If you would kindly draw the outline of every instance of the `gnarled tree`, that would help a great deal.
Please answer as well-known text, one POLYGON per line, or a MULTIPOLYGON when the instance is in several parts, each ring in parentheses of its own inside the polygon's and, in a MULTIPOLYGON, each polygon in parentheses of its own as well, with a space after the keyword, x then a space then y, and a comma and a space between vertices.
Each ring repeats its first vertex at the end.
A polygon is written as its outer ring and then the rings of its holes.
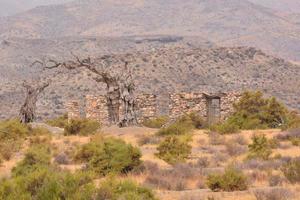
POLYGON ((36 117, 36 103, 41 92, 43 92, 45 88, 49 86, 49 81, 45 81, 47 82, 32 84, 33 83, 30 84, 26 82, 23 83, 23 87, 25 88, 26 92, 25 102, 23 104, 20 110, 19 114, 20 122, 23 123, 29 123, 34 121, 36 117))
POLYGON ((54 60, 49 60, 46 69, 53 69, 58 67, 62 67, 70 70, 74 70, 80 68, 84 68, 91 72, 95 75, 94 80, 98 83, 104 83, 106 86, 106 91, 107 103, 109 115, 109 120, 111 124, 117 124, 122 127, 135 125, 137 124, 136 109, 136 99, 134 94, 135 90, 135 86, 131 68, 128 67, 130 56, 128 54, 128 60, 121 60, 113 55, 109 56, 103 56, 99 58, 93 60, 89 57, 84 59, 81 59, 77 56, 73 54, 75 60, 64 62, 58 62, 54 60))

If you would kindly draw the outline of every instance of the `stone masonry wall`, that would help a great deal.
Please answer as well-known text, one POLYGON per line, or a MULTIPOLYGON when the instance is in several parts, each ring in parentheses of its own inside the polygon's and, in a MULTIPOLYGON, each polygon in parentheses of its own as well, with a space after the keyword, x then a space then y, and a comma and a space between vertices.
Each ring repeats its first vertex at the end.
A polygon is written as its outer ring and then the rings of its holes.
POLYGON ((180 93, 178 94, 170 94, 169 115, 170 119, 175 119, 179 117, 184 114, 195 112, 199 113, 201 116, 206 117, 207 115, 207 110, 206 99, 203 93, 180 93))
POLYGON ((137 97, 137 118, 139 123, 146 119, 152 119, 156 117, 157 115, 157 100, 156 95, 148 94, 143 94, 138 96, 137 97))
MULTIPOLYGON (((169 94, 169 103, 168 108, 169 112, 169 116, 171 119, 175 119, 186 113, 196 112, 197 113, 204 118, 208 117, 208 95, 204 93, 178 93, 174 94, 169 94)), ((90 95, 86 95, 86 105, 85 109, 86 117, 92 119, 96 120, 100 122, 104 125, 109 125, 109 117, 107 105, 107 100, 104 95, 98 96, 90 95)), ((136 109, 138 122, 141 122, 145 119, 151 119, 159 116, 158 105, 158 99, 156 95, 150 94, 143 94, 137 96, 137 105, 136 109)), ((232 92, 228 93, 223 93, 219 95, 213 95, 213 97, 220 99, 220 111, 219 115, 220 120, 225 120, 233 111, 233 103, 237 101, 240 98, 241 94, 237 92, 232 92)), ((80 109, 79 103, 75 101, 71 101, 66 105, 68 113, 69 118, 75 118, 80 117, 80 109)), ((123 110, 121 105, 120 112, 120 117, 123 110)))
POLYGON ((104 95, 98 96, 91 95, 87 95, 86 98, 86 118, 95 120, 101 123, 101 124, 108 125, 109 123, 109 115, 107 105, 107 99, 104 95))
POLYGON ((221 99, 221 120, 224 120, 233 113, 234 110, 233 106, 234 102, 237 102, 241 97, 241 93, 237 92, 232 92, 228 93, 225 93, 223 97, 221 99))
POLYGON ((80 107, 79 102, 73 100, 73 101, 68 102, 66 105, 66 107, 68 115, 68 119, 73 119, 80 118, 80 107))
MULTIPOLYGON (((89 95, 87 96, 86 97, 86 116, 87 118, 96 120, 100 122, 105 125, 109 125, 109 115, 107 105, 107 100, 105 96, 97 96, 89 95)), ((145 119, 150 119, 155 117, 156 115, 156 96, 151 94, 143 94, 138 96, 137 95, 136 101, 137 99, 137 116, 138 122, 142 122, 145 119)), ((120 116, 122 116, 122 112, 124 112, 124 109, 121 103, 120 112, 120 116)))

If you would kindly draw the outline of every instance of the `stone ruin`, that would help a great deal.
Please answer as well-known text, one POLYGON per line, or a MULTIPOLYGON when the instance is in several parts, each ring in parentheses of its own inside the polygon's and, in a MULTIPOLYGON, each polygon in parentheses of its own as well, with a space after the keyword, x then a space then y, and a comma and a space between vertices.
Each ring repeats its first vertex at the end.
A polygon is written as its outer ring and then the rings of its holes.
MULTIPOLYGON (((163 115, 168 115, 170 119, 175 119, 185 114, 194 112, 206 119, 209 124, 225 120, 233 111, 233 103, 237 101, 240 98, 241 94, 237 92, 229 92, 227 93, 212 94, 202 93, 173 93, 168 95, 168 103, 166 111, 168 112, 163 115)), ((97 96, 93 95, 87 95, 85 98, 85 105, 83 112, 86 118, 96 120, 105 125, 110 125, 109 115, 106 96, 102 95, 97 96)), ((136 100, 137 102, 136 109, 137 119, 139 123, 145 120, 154 118, 162 115, 160 111, 159 101, 158 95, 148 94, 142 94, 137 96, 136 100)), ((81 109, 79 101, 69 101, 66 106, 69 118, 77 118, 81 117, 80 111, 81 109)), ((121 105, 120 110, 120 115, 123 109, 121 105)))

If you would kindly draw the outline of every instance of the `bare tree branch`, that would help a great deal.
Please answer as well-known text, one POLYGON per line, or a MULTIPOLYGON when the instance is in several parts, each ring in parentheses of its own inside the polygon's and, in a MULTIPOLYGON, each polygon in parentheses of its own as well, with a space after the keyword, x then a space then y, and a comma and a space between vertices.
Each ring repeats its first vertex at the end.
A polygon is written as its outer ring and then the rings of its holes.
POLYGON ((52 69, 60 67, 70 70, 74 70, 76 69, 83 68, 93 73, 96 77, 92 78, 98 83, 103 83, 106 85, 107 95, 107 102, 110 120, 111 123, 115 124, 117 123, 121 126, 128 126, 132 125, 137 124, 136 116, 135 112, 136 102, 134 94, 135 90, 135 86, 132 74, 133 74, 132 70, 129 66, 129 61, 125 60, 120 61, 113 56, 104 55, 98 59, 92 59, 91 57, 87 57, 83 59, 71 52, 71 54, 75 59, 70 61, 64 62, 58 62, 54 60, 48 60, 46 65, 46 69, 52 69), (114 63, 115 64, 123 69, 116 73, 117 69, 112 69, 111 66, 115 67, 114 63), (120 116, 120 108, 122 104, 124 111, 120 116))

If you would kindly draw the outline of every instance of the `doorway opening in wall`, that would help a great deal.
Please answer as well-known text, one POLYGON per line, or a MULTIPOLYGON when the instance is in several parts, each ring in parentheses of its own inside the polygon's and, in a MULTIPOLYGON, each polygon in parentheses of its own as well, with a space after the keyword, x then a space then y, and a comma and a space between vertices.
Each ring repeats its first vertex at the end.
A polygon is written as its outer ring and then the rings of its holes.
POLYGON ((211 125, 219 122, 220 120, 221 107, 220 109, 221 102, 221 98, 218 96, 210 96, 206 95, 207 109, 207 121, 209 125, 211 125))

